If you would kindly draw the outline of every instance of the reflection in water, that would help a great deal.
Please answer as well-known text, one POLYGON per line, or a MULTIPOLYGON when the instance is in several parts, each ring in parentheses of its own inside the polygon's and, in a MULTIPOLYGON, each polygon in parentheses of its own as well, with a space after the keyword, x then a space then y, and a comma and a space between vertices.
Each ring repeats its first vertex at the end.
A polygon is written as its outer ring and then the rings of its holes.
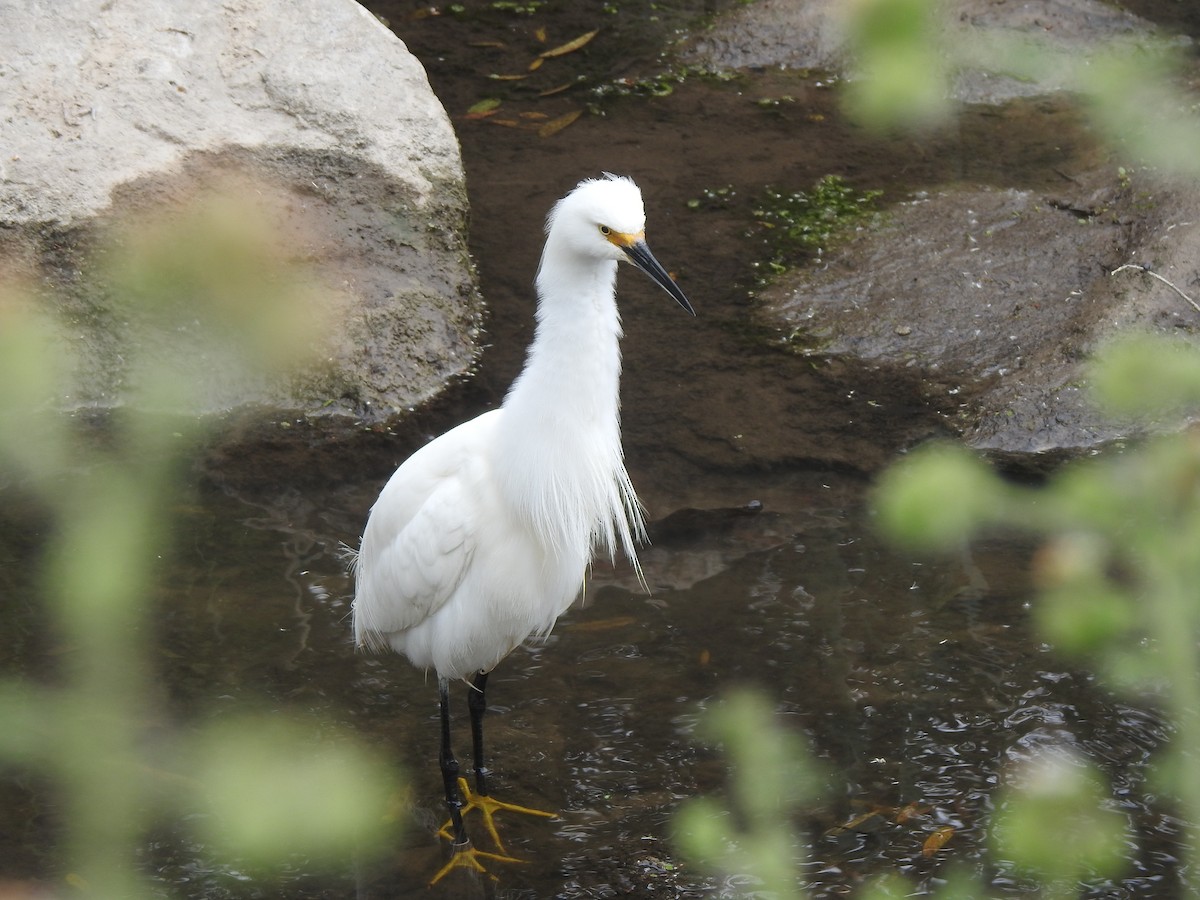
MULTIPOLYGON (((995 792, 1021 761, 1063 746, 1101 766, 1113 782, 1112 803, 1130 819, 1129 867, 1125 882, 1095 886, 1094 896, 1171 896, 1178 824, 1156 805, 1146 781, 1151 756, 1167 735, 1154 711, 1116 700, 1083 671, 1059 658, 1029 631, 1024 574, 1028 548, 988 543, 950 560, 910 559, 888 550, 873 537, 853 482, 822 493, 828 505, 789 510, 697 514, 683 527, 667 527, 646 560, 655 596, 637 594, 621 569, 596 572, 585 607, 572 610, 545 643, 517 651, 496 672, 505 704, 492 709, 498 778, 507 793, 533 806, 562 811, 555 822, 501 820, 504 839, 514 854, 531 862, 503 870, 500 883, 475 885, 479 896, 602 897, 655 890, 660 896, 748 896, 751 882, 713 880, 676 856, 670 817, 684 798, 722 788, 724 761, 693 739, 698 716, 731 686, 751 682, 771 697, 785 723, 804 733, 831 773, 825 803, 800 823, 812 841, 802 879, 815 897, 839 896, 870 874, 891 871, 932 886, 952 863, 987 876, 995 896, 1018 895, 1028 886, 983 851, 995 792), (923 842, 945 826, 954 832, 940 852, 922 855, 923 842)), ((433 767, 436 705, 429 683, 406 665, 353 652, 347 621, 349 587, 338 545, 355 531, 373 484, 333 496, 292 496, 256 507, 216 494, 185 514, 181 557, 164 584, 158 652, 164 721, 219 715, 255 698, 308 709, 349 725, 394 753, 414 779, 399 807, 413 825, 391 858, 358 871, 315 877, 299 859, 285 877, 289 896, 354 896, 418 896, 445 850, 431 835, 443 812, 433 767)), ((170 889, 213 897, 261 896, 266 889, 239 872, 206 867, 204 852, 167 828, 146 850, 146 860, 170 889)), ((45 860, 22 842, 48 828, 44 796, 32 788, 7 785, 2 844, 29 874, 44 874, 45 860)), ((46 661, 25 657, 11 662, 19 670, 41 671, 46 661)), ((9 634, 29 612, 7 610, 9 634)), ((467 888, 447 885, 445 897, 467 888)))

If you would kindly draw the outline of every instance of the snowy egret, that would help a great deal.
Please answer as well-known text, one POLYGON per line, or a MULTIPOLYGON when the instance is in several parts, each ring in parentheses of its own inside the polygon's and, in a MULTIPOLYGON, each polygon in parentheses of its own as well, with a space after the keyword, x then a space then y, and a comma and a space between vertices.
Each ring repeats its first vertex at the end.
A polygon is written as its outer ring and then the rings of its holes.
POLYGON ((612 556, 619 546, 637 567, 635 543, 645 536, 641 508, 624 465, 619 426, 620 319, 614 296, 618 261, 632 261, 694 316, 692 304, 646 246, 644 202, 633 180, 609 174, 584 181, 554 206, 547 220, 545 245, 537 275, 537 325, 524 367, 501 406, 452 429, 415 452, 394 473, 371 510, 356 561, 355 636, 359 646, 403 653, 415 666, 437 672, 441 729, 440 765, 450 820, 440 833, 452 840, 456 852, 434 881, 458 864, 484 871, 477 857, 509 861, 491 817, 497 809, 540 814, 489 797, 482 731, 487 675, 508 653, 532 635, 544 636, 578 595, 595 549, 612 556), (461 779, 450 741, 449 679, 469 679, 468 700, 473 741, 475 792, 461 779), (479 808, 500 854, 471 850, 462 814, 479 808))

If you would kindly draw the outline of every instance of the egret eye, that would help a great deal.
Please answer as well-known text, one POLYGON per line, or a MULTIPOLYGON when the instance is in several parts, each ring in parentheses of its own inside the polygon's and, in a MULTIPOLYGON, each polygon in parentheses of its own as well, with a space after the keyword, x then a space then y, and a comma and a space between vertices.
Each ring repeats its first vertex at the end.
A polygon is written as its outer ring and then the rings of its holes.
POLYGON ((607 237, 612 233, 610 228, 605 225, 600 225, 599 228, 601 234, 607 237))

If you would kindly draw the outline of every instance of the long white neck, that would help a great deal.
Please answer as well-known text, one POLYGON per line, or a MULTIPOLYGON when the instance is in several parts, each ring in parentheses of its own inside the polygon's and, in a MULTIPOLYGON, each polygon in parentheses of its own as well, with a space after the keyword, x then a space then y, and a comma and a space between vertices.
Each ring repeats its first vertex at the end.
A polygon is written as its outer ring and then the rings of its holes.
POLYGON ((553 233, 549 236, 537 277, 538 301, 536 333, 524 367, 504 403, 494 461, 506 498, 552 550, 565 553, 588 552, 598 542, 611 556, 619 544, 635 563, 634 541, 644 536, 641 512, 623 464, 619 422, 620 320, 614 297, 617 262, 583 257, 557 245, 553 233))

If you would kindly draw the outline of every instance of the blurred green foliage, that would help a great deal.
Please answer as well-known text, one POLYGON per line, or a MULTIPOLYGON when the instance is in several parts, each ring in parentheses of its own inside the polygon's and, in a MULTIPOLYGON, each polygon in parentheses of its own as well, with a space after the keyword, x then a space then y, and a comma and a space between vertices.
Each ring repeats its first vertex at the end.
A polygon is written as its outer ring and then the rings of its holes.
MULTIPOLYGON (((161 412, 191 408, 192 381, 178 373, 180 360, 152 352, 153 332, 130 333, 120 352, 130 371, 128 401, 105 425, 103 440, 58 410, 76 365, 69 345, 46 300, 17 284, 0 285, 0 479, 38 497, 51 519, 40 583, 57 641, 66 648, 53 687, 10 677, 0 681, 0 763, 36 771, 56 784, 65 807, 62 872, 77 893, 126 900, 153 893, 135 865, 136 853, 153 825, 186 819, 218 861, 266 874, 290 858, 301 857, 349 868, 352 854, 365 854, 385 836, 386 803, 397 777, 381 759, 334 729, 282 711, 220 720, 201 728, 182 723, 170 737, 144 734, 154 676, 145 640, 152 632, 153 597, 158 562, 171 548, 170 508, 179 498, 182 466, 206 428, 205 421, 161 412)), ((284 373, 308 354, 322 325, 322 294, 272 238, 278 231, 260 209, 215 188, 209 197, 161 215, 149 215, 116 235, 103 255, 107 292, 146 322, 202 329, 248 372, 284 373)))
POLYGON ((695 798, 683 806, 677 816, 678 839, 684 852, 713 872, 728 875, 750 873, 761 882, 759 888, 781 898, 795 896, 796 868, 803 859, 803 842, 791 823, 791 816, 819 797, 821 785, 819 770, 800 738, 776 724, 773 709, 759 693, 747 690, 734 693, 708 713, 702 722, 700 737, 724 749, 732 768, 725 805, 712 798, 695 798))
MULTIPOLYGON (((1184 430, 1146 439, 1136 446, 1068 464, 1038 487, 1008 484, 965 448, 938 445, 922 448, 886 473, 878 488, 878 517, 885 531, 907 545, 949 550, 985 531, 1034 532, 1044 539, 1033 570, 1039 595, 1033 612, 1041 633, 1061 650, 1078 656, 1116 689, 1161 697, 1176 731, 1158 766, 1160 790, 1177 801, 1186 822, 1200 822, 1200 771, 1190 750, 1200 741, 1200 610, 1196 587, 1200 582, 1200 436, 1184 430)), ((1102 873, 1120 865, 1125 839, 1121 825, 1103 807, 1109 792, 1099 776, 1083 763, 1041 760, 1047 771, 1033 773, 998 804, 1002 824, 996 827, 996 851, 1041 878, 1047 896, 1073 896, 1083 873, 1102 873)), ((1129 412, 1134 397, 1153 398, 1153 415, 1200 412, 1195 376, 1200 354, 1172 339, 1137 335, 1118 342, 1097 357, 1089 379, 1101 408, 1129 412)), ((1195 826, 1188 826, 1189 858, 1200 858, 1195 826)))
MULTIPOLYGON (((1039 534, 1043 543, 1035 561, 1035 620, 1042 636, 1097 671, 1114 688, 1162 698, 1175 731, 1156 768, 1156 789, 1177 803, 1188 845, 1180 869, 1184 894, 1200 894, 1200 768, 1194 752, 1200 739, 1200 431, 1178 431, 1178 423, 1200 413, 1200 353, 1192 342, 1134 334, 1097 353, 1088 377, 1097 405, 1115 415, 1159 427, 1160 436, 1067 464, 1040 486, 1012 485, 961 445, 937 444, 918 449, 880 478, 875 498, 879 526, 898 546, 952 552, 986 532, 1039 534)), ((938 0, 860 0, 847 9, 859 69, 844 92, 848 112, 872 128, 885 129, 935 127, 953 114, 948 78, 961 68, 975 68, 1075 91, 1099 128, 1135 160, 1179 175, 1200 176, 1200 103, 1178 87, 1178 47, 1148 36, 1080 51, 1037 38, 956 30, 938 0)), ((724 748, 732 775, 728 798, 692 802, 680 813, 681 842, 687 853, 718 871, 749 873, 768 894, 784 899, 804 897, 798 874, 803 843, 790 829, 790 815, 812 799, 785 791, 787 777, 812 778, 812 762, 755 695, 737 695, 711 713, 704 736, 724 748), (744 809, 746 796, 778 796, 773 830, 744 809), (791 855, 789 874, 776 858, 759 858, 768 852, 791 855), (790 758, 775 770, 763 762, 763 754, 790 758), (754 835, 763 835, 762 853, 755 849, 754 835)), ((1115 811, 1109 786, 1097 767, 1064 749, 1044 754, 1009 772, 997 795, 988 839, 991 853, 1031 880, 1042 898, 1075 898, 1086 881, 1119 875, 1129 839, 1126 817, 1115 811)), ((973 874, 958 872, 936 890, 938 900, 988 896, 973 874)), ((896 875, 865 886, 860 896, 873 900, 913 895, 914 885, 896 875)))
POLYGON ((944 120, 951 110, 946 83, 948 68, 954 63, 947 54, 942 32, 941 4, 930 0, 857 0, 849 17, 851 42, 859 51, 859 68, 855 78, 844 86, 844 104, 851 115, 876 127, 919 127, 936 124, 944 120))
POLYGON ((1133 34, 1090 45, 1057 41, 1052 29, 1022 31, 991 28, 976 30, 959 26, 953 4, 939 0, 857 0, 846 6, 846 23, 857 63, 844 95, 847 112, 869 127, 881 130, 933 128, 948 121, 955 112, 950 80, 962 71, 979 71, 1076 93, 1103 135, 1143 164, 1194 177, 1200 176, 1200 156, 1193 151, 1200 143, 1200 120, 1197 99, 1180 87, 1180 66, 1187 44, 1152 34, 1133 34))

